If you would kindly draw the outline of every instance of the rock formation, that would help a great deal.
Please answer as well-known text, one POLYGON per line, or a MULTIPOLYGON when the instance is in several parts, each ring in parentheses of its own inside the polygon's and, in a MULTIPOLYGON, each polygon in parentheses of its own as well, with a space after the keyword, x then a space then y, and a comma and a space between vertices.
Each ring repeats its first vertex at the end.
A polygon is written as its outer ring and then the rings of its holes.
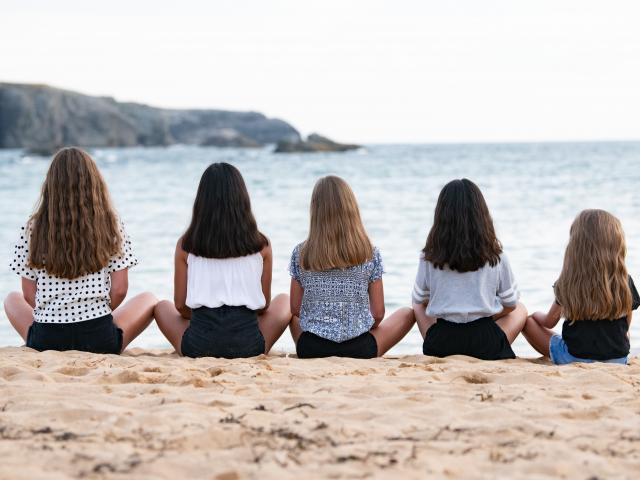
POLYGON ((0 148, 22 148, 45 154, 49 153, 64 145, 92 147, 156 146, 180 143, 185 144, 243 147, 253 147, 285 141, 295 143, 300 142, 300 136, 296 129, 282 120, 268 118, 258 112, 238 112, 218 110, 190 110, 162 109, 135 103, 122 103, 108 97, 95 97, 41 85, 0 83, 0 148))

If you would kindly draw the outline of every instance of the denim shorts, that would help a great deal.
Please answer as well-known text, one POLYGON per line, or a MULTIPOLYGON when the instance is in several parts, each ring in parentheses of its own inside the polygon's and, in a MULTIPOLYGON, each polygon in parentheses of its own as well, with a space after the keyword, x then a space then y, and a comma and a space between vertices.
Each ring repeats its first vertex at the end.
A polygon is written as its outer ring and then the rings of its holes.
POLYGON ((193 310, 189 326, 184 333, 181 342, 181 349, 183 356, 195 358, 200 357, 244 358, 265 354, 265 340, 258 326, 258 313, 243 306, 223 306, 215 308, 201 307, 193 310))
POLYGON ((601 362, 606 363, 627 364, 628 357, 624 357, 606 360, 597 360, 578 358, 570 354, 567 346, 561 335, 556 334, 551 337, 549 346, 550 358, 553 363, 557 365, 563 365, 577 362, 590 363, 601 362))

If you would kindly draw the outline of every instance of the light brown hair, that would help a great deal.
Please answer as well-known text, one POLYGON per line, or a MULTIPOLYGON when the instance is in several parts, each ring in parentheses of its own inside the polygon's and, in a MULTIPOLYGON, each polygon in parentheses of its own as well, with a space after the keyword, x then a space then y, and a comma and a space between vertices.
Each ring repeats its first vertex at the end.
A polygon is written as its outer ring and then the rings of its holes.
POLYGON ((107 187, 93 159, 82 149, 70 147, 58 151, 52 161, 43 184, 39 203, 30 220, 31 230, 28 265, 32 268, 43 269, 51 275, 63 278, 71 279, 99 271, 107 265, 112 256, 116 255, 121 250, 121 239, 117 218, 112 206, 107 187))
POLYGON ((602 210, 584 210, 576 218, 571 226, 569 243, 566 249, 562 271, 555 285, 556 300, 561 304, 565 318, 572 320, 614 320, 630 314, 632 306, 632 298, 625 261, 626 247, 624 232, 620 222, 614 215, 602 210))
POLYGON ((304 270, 321 271, 346 268, 361 264, 373 257, 373 247, 363 225, 355 196, 348 184, 342 179, 336 176, 326 176, 317 181, 312 194, 310 213, 310 225, 309 234, 301 249, 300 256, 300 265, 304 270))

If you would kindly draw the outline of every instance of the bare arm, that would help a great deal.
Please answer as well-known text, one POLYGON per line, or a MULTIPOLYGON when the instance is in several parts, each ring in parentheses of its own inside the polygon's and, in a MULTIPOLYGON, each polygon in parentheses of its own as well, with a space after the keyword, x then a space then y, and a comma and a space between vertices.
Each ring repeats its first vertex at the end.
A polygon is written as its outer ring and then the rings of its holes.
POLYGON ((261 309, 259 313, 261 313, 267 310, 270 304, 271 298, 272 270, 273 266, 273 261, 272 248, 270 243, 268 243, 261 252, 263 259, 263 269, 261 279, 262 292, 265 298, 265 305, 263 309, 261 309))
POLYGON ((510 307, 503 306, 503 310, 497 314, 493 315, 493 319, 496 320, 505 316, 514 311, 516 307, 514 306, 508 306, 510 307))
POLYGON ((421 303, 413 303, 412 307, 417 321, 419 325, 422 324, 426 324, 430 322, 430 318, 426 314, 426 308, 428 304, 428 301, 421 303))
POLYGON ((554 302, 547 313, 537 311, 532 314, 531 317, 542 326, 551 329, 556 326, 560 319, 562 315, 562 307, 554 301, 554 302))
POLYGON ((110 299, 110 307, 113 312, 123 301, 127 294, 128 288, 128 268, 127 268, 110 273, 111 280, 110 299))
POLYGON ((177 243, 175 252, 174 265, 174 303, 176 308, 183 318, 187 319, 191 319, 191 309, 186 305, 187 287, 187 261, 188 255, 182 248, 182 238, 180 238, 177 243))
POLYGON ((384 318, 385 311, 383 283, 382 278, 373 282, 369 283, 368 289, 370 308, 370 310, 374 320, 374 324, 372 328, 376 328, 384 318))
POLYGON ((300 316, 300 312, 304 290, 300 283, 292 277, 291 281, 290 292, 290 305, 291 311, 294 316, 298 317, 300 316))
POLYGON ((32 280, 22 277, 22 281, 21 283, 23 295, 28 304, 33 308, 35 308, 35 303, 37 284, 36 280, 32 280))

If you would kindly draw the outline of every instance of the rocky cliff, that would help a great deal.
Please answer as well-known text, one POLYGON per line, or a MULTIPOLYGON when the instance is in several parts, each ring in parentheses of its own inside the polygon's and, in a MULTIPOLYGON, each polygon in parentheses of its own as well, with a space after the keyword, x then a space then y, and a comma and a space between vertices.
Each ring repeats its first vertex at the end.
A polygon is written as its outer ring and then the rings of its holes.
POLYGON ((108 97, 95 97, 41 85, 14 84, 0 83, 0 148, 24 148, 36 151, 51 151, 61 146, 70 145, 89 147, 152 146, 180 143, 184 144, 230 146, 257 146, 284 141, 295 142, 301 140, 297 130, 282 120, 268 118, 258 112, 239 112, 216 110, 186 110, 162 109, 140 104, 118 102, 108 97))

